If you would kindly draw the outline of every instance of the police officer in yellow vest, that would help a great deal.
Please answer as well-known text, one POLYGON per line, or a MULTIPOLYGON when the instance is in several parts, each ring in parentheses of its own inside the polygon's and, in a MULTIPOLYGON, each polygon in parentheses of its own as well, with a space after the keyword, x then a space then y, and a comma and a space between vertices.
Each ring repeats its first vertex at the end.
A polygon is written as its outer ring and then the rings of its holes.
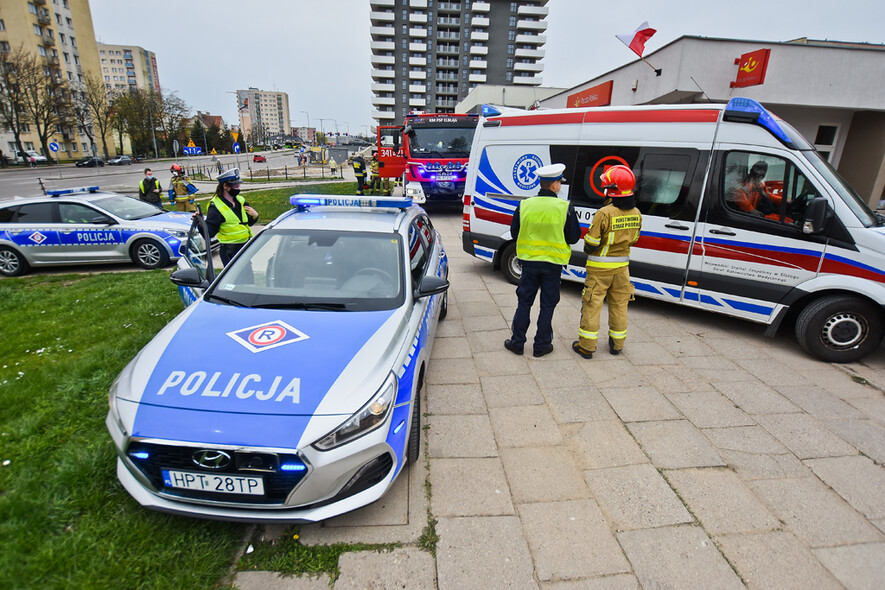
POLYGON ((514 213, 511 225, 511 234, 516 241, 516 251, 522 267, 520 282, 516 292, 519 301, 512 322, 512 337, 504 342, 505 348, 518 355, 522 355, 530 320, 530 311, 537 293, 540 288, 540 308, 537 328, 533 344, 533 356, 540 357, 553 351, 552 317, 560 296, 560 285, 563 266, 569 262, 571 251, 570 244, 577 242, 580 237, 580 226, 574 209, 568 202, 557 197, 562 185, 561 179, 565 169, 565 164, 554 164, 537 169, 541 187, 538 195, 521 201, 514 213))
POLYGON ((634 195, 635 177, 629 166, 620 165, 610 167, 601 174, 600 179, 608 199, 605 205, 596 212, 584 240, 584 251, 588 254, 585 285, 582 297, 582 313, 579 331, 579 340, 573 342, 572 349, 583 358, 590 359, 596 350, 603 301, 607 299, 609 312, 609 349, 611 354, 618 355, 623 348, 627 332, 627 305, 633 298, 634 289, 629 276, 629 262, 630 248, 639 239, 642 219, 640 211, 635 206, 634 195))
POLYGON ((217 177, 218 183, 214 196, 211 200, 206 217, 207 226, 211 237, 217 236, 220 247, 220 257, 222 262, 225 266, 253 235, 251 227, 258 219, 258 213, 239 195, 241 182, 238 168, 233 168, 224 172, 217 177))

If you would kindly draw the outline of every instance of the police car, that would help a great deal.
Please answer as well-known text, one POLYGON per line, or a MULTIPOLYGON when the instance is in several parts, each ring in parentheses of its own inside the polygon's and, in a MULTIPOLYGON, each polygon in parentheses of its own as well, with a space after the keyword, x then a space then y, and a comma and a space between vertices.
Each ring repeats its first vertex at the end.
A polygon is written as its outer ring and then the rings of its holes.
POLYGON ((379 500, 407 463, 419 458, 421 393, 438 319, 446 316, 448 260, 439 236, 425 212, 407 199, 333 198, 293 196, 294 209, 280 216, 254 237, 216 277, 204 245, 208 240, 204 221, 198 215, 189 240, 188 267, 172 272, 172 281, 198 297, 131 361, 111 386, 106 424, 118 452, 117 475, 128 492, 146 508, 198 517, 229 520, 299 522, 323 520, 379 500))
POLYGON ((17 276, 26 273, 30 267, 108 263, 131 261, 144 268, 150 269, 162 267, 178 259, 191 223, 191 213, 164 212, 152 205, 124 195, 101 191, 95 186, 80 188, 48 191, 47 197, 18 198, 0 203, 0 275, 17 276))

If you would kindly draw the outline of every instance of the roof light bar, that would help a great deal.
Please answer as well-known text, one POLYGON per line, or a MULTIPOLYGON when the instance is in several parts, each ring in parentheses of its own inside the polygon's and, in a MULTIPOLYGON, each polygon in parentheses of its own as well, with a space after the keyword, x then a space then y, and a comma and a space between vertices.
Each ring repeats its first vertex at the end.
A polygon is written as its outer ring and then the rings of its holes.
POLYGON ((727 121, 754 123, 766 129, 789 147, 795 147, 791 139, 768 111, 758 102, 752 99, 741 97, 735 97, 730 100, 726 107, 723 119, 727 121))
POLYGON ((356 196, 348 197, 332 197, 316 195, 293 195, 290 199, 290 203, 301 210, 313 206, 359 207, 368 208, 391 208, 406 209, 412 205, 412 200, 408 198, 377 198, 356 196))
POLYGON ((493 106, 488 104, 483 104, 481 110, 482 108, 482 116, 487 118, 490 117, 498 116, 502 114, 500 110, 493 106))
POLYGON ((52 196, 58 196, 71 194, 84 193, 93 193, 99 190, 99 186, 91 186, 87 187, 82 187, 66 189, 61 189, 51 190, 47 191, 47 195, 52 196))

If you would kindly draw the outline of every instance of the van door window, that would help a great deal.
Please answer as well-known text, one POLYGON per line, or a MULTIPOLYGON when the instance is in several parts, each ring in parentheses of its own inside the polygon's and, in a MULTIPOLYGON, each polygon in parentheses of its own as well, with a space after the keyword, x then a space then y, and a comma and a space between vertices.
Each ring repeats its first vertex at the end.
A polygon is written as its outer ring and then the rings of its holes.
POLYGON ((813 184, 790 162, 782 158, 768 154, 735 151, 726 154, 724 172, 722 178, 722 192, 725 208, 741 215, 784 225, 797 226, 802 223, 808 203, 820 194, 813 184))

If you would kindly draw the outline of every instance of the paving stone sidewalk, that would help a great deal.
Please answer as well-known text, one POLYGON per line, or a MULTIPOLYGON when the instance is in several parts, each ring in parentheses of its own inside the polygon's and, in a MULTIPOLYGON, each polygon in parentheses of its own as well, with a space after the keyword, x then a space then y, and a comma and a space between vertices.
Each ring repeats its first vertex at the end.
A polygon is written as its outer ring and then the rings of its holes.
MULTIPOLYGON (((451 266, 448 317, 439 324, 425 389, 428 465, 416 464, 380 502, 357 512, 301 530, 304 543, 363 542, 404 544, 394 551, 344 554, 335 588, 540 588, 544 589, 711 588, 826 588, 877 589, 885 587, 885 357, 883 349, 862 362, 840 366, 813 361, 790 337, 765 338, 759 325, 643 299, 631 304, 629 334, 624 354, 612 357, 605 346, 589 361, 571 352, 580 316, 580 284, 564 284, 554 319, 554 353, 539 359, 513 355, 502 347, 516 303, 514 288, 486 263, 465 255, 461 248, 459 211, 430 214, 446 244, 451 266), (431 484, 430 509, 439 537, 435 558, 415 545, 428 520, 424 483, 431 484)), ((329 580, 283 577, 269 571, 238 574, 238 588, 329 588, 329 580)))

